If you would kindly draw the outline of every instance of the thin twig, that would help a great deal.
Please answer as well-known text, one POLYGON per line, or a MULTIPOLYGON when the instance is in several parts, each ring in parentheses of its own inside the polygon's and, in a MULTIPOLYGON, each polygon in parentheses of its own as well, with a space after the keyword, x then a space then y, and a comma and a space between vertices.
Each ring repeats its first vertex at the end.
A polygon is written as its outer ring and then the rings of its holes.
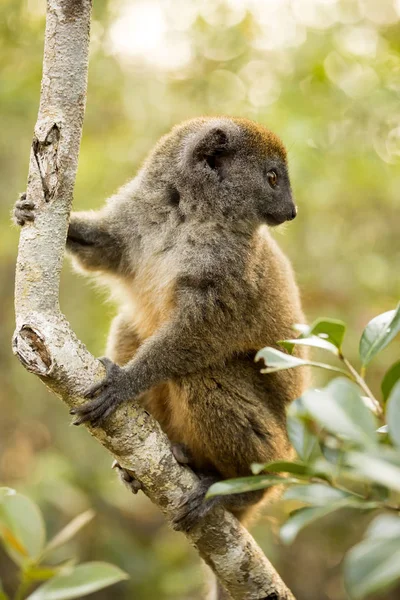
POLYGON ((342 354, 338 355, 352 375, 354 379, 372 402, 376 413, 379 417, 383 415, 383 410, 381 405, 375 397, 363 378, 356 370, 346 358, 342 354))

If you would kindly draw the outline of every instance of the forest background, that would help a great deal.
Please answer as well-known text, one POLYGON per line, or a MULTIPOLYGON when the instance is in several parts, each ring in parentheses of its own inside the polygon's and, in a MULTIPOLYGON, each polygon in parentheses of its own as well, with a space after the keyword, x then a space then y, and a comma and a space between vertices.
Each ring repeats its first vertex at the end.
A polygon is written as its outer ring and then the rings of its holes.
MULTIPOLYGON (((356 336, 373 316, 395 307, 400 297, 400 221, 399 212, 400 168, 400 1, 387 0, 209 0, 94 1, 87 107, 74 202, 76 211, 100 207, 106 198, 134 174, 154 142, 174 124, 192 116, 222 114, 246 116, 268 126, 281 136, 288 148, 291 179, 299 211, 298 219, 273 233, 293 262, 309 322, 319 316, 341 318, 349 324, 347 355, 357 363, 356 336)), ((77 554, 83 560, 109 560, 130 573, 131 581, 92 596, 98 600, 115 597, 165 600, 198 598, 203 576, 196 556, 182 536, 168 529, 161 515, 142 494, 130 496, 118 485, 107 454, 84 430, 72 428, 66 408, 49 393, 37 379, 27 374, 12 354, 10 342, 14 326, 13 287, 18 230, 10 226, 10 210, 26 184, 29 150, 38 107, 43 49, 45 6, 44 0, 3 0, 0 6, 0 109, 2 129, 0 140, 0 452, 0 484, 12 486, 36 500, 44 511, 49 532, 55 531, 81 511, 93 507, 97 517, 58 557, 77 554)), ((278 527, 287 508, 284 503, 272 507, 252 530, 254 535, 299 600, 341 600, 345 597, 340 571, 342 552, 360 537, 369 519, 346 509, 306 529, 289 548, 279 542, 278 527)), ((61 306, 76 333, 94 355, 102 355, 114 308, 100 291, 75 274, 67 261, 62 278, 61 306)), ((368 380, 374 392, 388 365, 400 355, 398 341, 377 358, 368 380)), ((0 578, 11 583, 15 573, 0 549, 0 578)))

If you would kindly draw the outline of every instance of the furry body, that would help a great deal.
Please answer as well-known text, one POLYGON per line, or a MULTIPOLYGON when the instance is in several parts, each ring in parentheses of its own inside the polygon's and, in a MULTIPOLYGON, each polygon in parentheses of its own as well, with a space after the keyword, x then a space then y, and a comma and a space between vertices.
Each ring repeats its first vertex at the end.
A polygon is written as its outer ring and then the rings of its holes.
MULTIPOLYGON (((187 449, 191 466, 209 481, 248 475, 251 463, 288 458, 291 453, 285 426, 285 408, 290 401, 301 395, 306 382, 304 370, 294 369, 263 376, 254 360, 255 352, 265 346, 276 346, 278 340, 293 337, 293 323, 304 322, 298 291, 290 265, 266 227, 294 218, 296 213, 291 194, 283 143, 268 130, 243 119, 203 118, 183 123, 162 139, 145 162, 137 177, 124 187, 98 212, 72 214, 67 247, 80 267, 97 275, 107 282, 120 307, 119 313, 112 325, 106 354, 115 364, 109 364, 105 381, 88 392, 90 401, 77 410, 77 423, 89 420, 96 424, 108 417, 118 403, 138 398, 159 422, 171 441, 187 449)), ((190 528, 212 503, 202 503, 205 491, 200 485, 196 502, 189 501, 177 521, 184 528, 190 528)), ((220 501, 240 518, 244 517, 250 505, 260 500, 263 492, 223 497, 220 501)))

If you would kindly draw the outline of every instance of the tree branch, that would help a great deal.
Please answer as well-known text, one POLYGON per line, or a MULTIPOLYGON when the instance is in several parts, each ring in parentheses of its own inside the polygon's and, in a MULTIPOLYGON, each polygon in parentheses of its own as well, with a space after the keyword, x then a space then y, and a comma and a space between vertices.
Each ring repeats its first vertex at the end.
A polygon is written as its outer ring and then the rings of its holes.
MULTIPOLYGON (((91 355, 77 338, 59 309, 59 282, 76 173, 86 97, 91 0, 48 0, 43 70, 40 105, 30 156, 27 197, 36 203, 36 220, 22 227, 17 263, 15 296, 16 328, 13 340, 13 350, 25 367, 37 375, 71 408, 82 403, 82 392, 104 376, 104 366, 91 355)), ((195 486, 197 479, 191 471, 178 465, 171 452, 168 440, 156 421, 136 403, 119 407, 103 428, 88 428, 91 434, 108 449, 122 467, 132 470, 148 496, 171 521, 183 494, 195 486)), ((220 508, 211 513, 187 536, 234 599, 272 599, 293 600, 293 596, 250 535, 233 516, 220 508)))

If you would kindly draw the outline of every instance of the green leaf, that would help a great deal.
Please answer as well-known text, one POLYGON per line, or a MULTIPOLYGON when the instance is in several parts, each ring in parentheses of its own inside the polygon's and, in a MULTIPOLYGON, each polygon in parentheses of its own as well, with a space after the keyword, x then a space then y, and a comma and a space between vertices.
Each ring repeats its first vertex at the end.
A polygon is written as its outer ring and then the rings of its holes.
POLYGON ((32 582, 48 580, 59 574, 60 572, 69 571, 71 567, 70 561, 67 562, 69 563, 55 566, 38 565, 40 566, 29 566, 24 569, 24 576, 27 581, 32 581, 32 582))
POLYGON ((380 315, 371 320, 365 328, 360 341, 359 352, 363 366, 366 366, 376 354, 386 347, 394 338, 400 330, 400 303, 396 310, 391 310, 380 315))
POLYGON ((260 358, 264 360, 266 367, 260 371, 263 373, 270 373, 282 370, 299 367, 306 365, 313 366, 341 373, 347 375, 347 372, 339 368, 323 363, 302 359, 280 351, 273 348, 267 347, 258 352, 255 358, 256 363, 260 358))
POLYGON ((307 361, 297 357, 294 357, 288 354, 275 349, 274 348, 266 347, 257 353, 255 360, 258 361, 263 358, 266 366, 261 372, 266 373, 293 368, 307 364, 307 361))
POLYGON ((263 471, 268 474, 273 473, 290 473, 304 479, 304 478, 308 479, 311 477, 318 477, 325 480, 330 480, 330 471, 329 473, 324 469, 319 469, 315 467, 316 463, 309 465, 294 461, 275 461, 277 462, 266 463, 264 464, 256 463, 251 466, 252 472, 256 475, 263 471))
POLYGON ((379 515, 370 525, 366 539, 351 549, 345 558, 344 567, 345 586, 352 598, 358 600, 375 593, 382 593, 395 585, 400 580, 400 520, 398 516, 386 515, 379 515))
POLYGON ((17 564, 22 565, 28 558, 28 552, 21 542, 19 541, 10 529, 0 522, 0 537, 3 541, 6 550, 9 555, 17 564))
POLYGON ((281 346, 288 350, 291 354, 295 345, 303 345, 311 347, 315 347, 329 351, 337 356, 338 356, 339 352, 338 348, 330 342, 324 339, 317 336, 312 336, 310 337, 300 338, 284 340, 278 342, 281 346))
POLYGON ((376 434, 377 424, 374 416, 364 403, 357 385, 343 377, 332 380, 322 391, 311 390, 302 395, 302 401, 310 416, 331 433, 365 445, 369 445, 376 440, 376 434))
POLYGON ((308 336, 310 331, 310 326, 306 324, 294 324, 293 326, 293 330, 304 336, 308 336))
POLYGON ((285 544, 291 544, 295 539, 300 531, 316 520, 325 516, 341 508, 345 505, 343 499, 336 502, 333 502, 324 506, 310 507, 303 508, 292 513, 280 530, 280 537, 285 544))
POLYGON ((4 497, 12 495, 16 495, 17 491, 13 489, 8 487, 0 487, 0 504, 4 497))
POLYGON ((313 335, 321 337, 335 346, 339 351, 342 345, 346 329, 345 323, 339 320, 332 319, 326 318, 322 318, 314 322, 311 326, 308 335, 313 335))
POLYGON ((276 461, 262 464, 258 463, 251 465, 252 473, 256 475, 263 471, 267 472, 278 473, 282 472, 294 474, 303 476, 309 474, 309 471, 306 465, 298 462, 282 461, 276 461))
POLYGON ((389 430, 388 427, 388 425, 387 424, 382 426, 377 429, 377 433, 382 434, 387 434, 389 430))
POLYGON ((291 356, 293 353, 293 352, 295 345, 293 342, 293 340, 282 340, 278 341, 278 344, 286 350, 291 356))
POLYGON ((396 383, 400 378, 400 360, 393 364, 386 373, 381 383, 381 387, 383 398, 386 401, 389 396, 392 389, 396 383))
POLYGON ((365 535, 366 538, 379 538, 386 539, 391 538, 400 539, 400 519, 398 515, 388 514, 380 514, 370 523, 365 535))
POLYGON ((298 398, 289 406, 287 414, 287 430, 289 439, 296 451, 299 457, 306 463, 315 459, 321 456, 321 452, 317 436, 311 432, 307 424, 303 419, 306 415, 306 411, 302 403, 301 398, 298 398))
POLYGON ((273 475, 262 475, 258 476, 253 476, 234 479, 230 479, 215 483, 209 489, 205 498, 209 498, 220 495, 226 495, 239 493, 258 490, 271 487, 277 485, 287 485, 295 483, 301 483, 300 479, 282 477, 273 475))
MULTIPOLYGON (((359 490, 359 484, 365 484, 365 477, 341 462, 329 462, 324 458, 315 460, 314 467, 315 471, 324 473, 326 480, 340 481, 340 486, 345 488, 351 493, 355 483, 359 490)), ((348 455, 342 453, 343 457, 348 455)))
POLYGON ((378 402, 373 400, 371 397, 362 395, 361 397, 365 406, 375 415, 379 414, 377 410, 380 410, 380 406, 378 402))
POLYGON ((384 453, 382 448, 379 453, 365 452, 348 452, 346 455, 346 463, 357 471, 358 474, 373 482, 387 487, 390 489, 400 492, 400 466, 390 463, 391 453, 384 453))
POLYGON ((126 579, 128 579, 127 574, 113 565, 103 562, 92 562, 79 565, 70 569, 68 573, 58 575, 38 588, 29 596, 27 600, 65 600, 82 597, 126 579))
POLYGON ((41 554, 45 541, 45 528, 42 515, 37 505, 25 496, 17 493, 3 493, 0 496, 0 535, 4 542, 5 548, 13 560, 20 564, 29 556, 32 560, 36 558, 41 554))
POLYGON ((268 463, 252 463, 251 466, 251 470, 253 475, 257 475, 261 473, 265 468, 268 463))
POLYGON ((370 488, 369 497, 374 500, 379 502, 384 503, 389 500, 391 495, 391 491, 386 488, 388 487, 383 486, 380 484, 376 484, 372 483, 371 485, 370 483, 370 488))
POLYGON ((336 466, 336 467, 340 467, 342 463, 343 457, 343 449, 341 448, 341 444, 337 444, 337 440, 330 438, 321 441, 321 449, 323 456, 327 462, 336 466))
POLYGON ((386 412, 389 435, 394 444, 398 447, 400 447, 400 381, 395 385, 390 394, 387 404, 387 408, 386 412))
POLYGON ((350 494, 323 484, 313 483, 315 484, 303 485, 297 485, 292 487, 285 491, 283 498, 286 500, 295 500, 315 506, 324 506, 328 503, 335 502, 350 497, 350 494))
POLYGON ((42 556, 49 553, 67 542, 76 535, 79 531, 81 529, 94 518, 95 514, 93 510, 88 510, 75 518, 52 539, 48 543, 45 548, 42 556))
POLYGON ((291 514, 289 518, 280 530, 280 537, 284 543, 289 544, 293 542, 301 530, 316 520, 321 518, 342 508, 346 507, 364 510, 369 510, 374 509, 380 506, 380 502, 367 502, 352 495, 348 494, 343 497, 334 499, 332 502, 325 503, 321 501, 320 505, 313 506, 300 509, 291 514))

